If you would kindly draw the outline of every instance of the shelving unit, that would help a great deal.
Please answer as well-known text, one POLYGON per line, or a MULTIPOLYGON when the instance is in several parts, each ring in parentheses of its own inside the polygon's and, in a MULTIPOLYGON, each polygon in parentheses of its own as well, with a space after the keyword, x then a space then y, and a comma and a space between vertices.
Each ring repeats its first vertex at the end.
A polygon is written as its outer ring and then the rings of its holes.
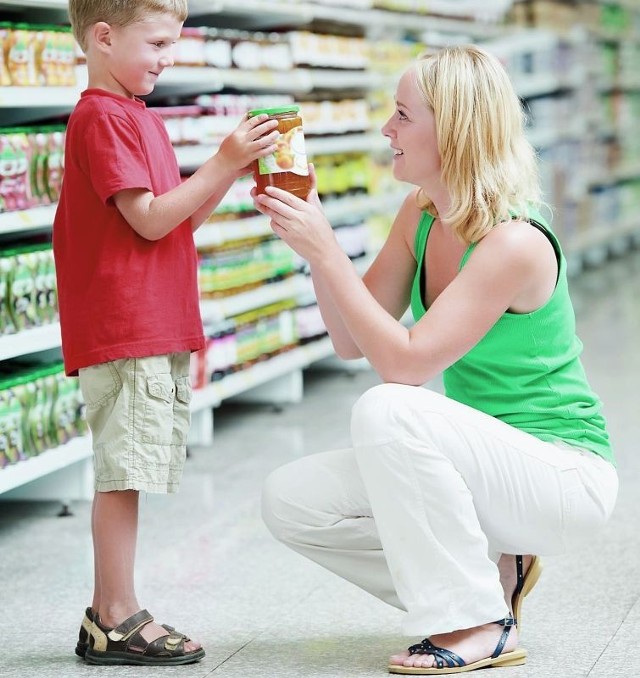
MULTIPOLYGON (((553 50, 561 43, 569 50, 581 51, 594 39, 620 44, 638 37, 621 36, 604 30, 562 32, 546 29, 509 31, 494 17, 487 19, 489 3, 483 21, 472 21, 460 15, 475 4, 441 1, 432 3, 431 11, 447 7, 451 16, 426 15, 380 9, 355 9, 303 2, 252 0, 240 3, 229 0, 191 0, 189 24, 262 30, 283 26, 305 30, 320 26, 322 30, 368 36, 372 40, 401 38, 407 34, 431 44, 474 40, 485 44, 507 62, 530 50, 553 50)), ((312 98, 320 91, 332 98, 357 92, 363 98, 375 90, 394 91, 396 75, 370 67, 362 70, 300 67, 287 71, 225 69, 177 66, 164 72, 150 101, 231 90, 312 98)), ((228 398, 242 398, 274 403, 295 402, 302 398, 303 370, 313 363, 334 356, 330 340, 325 338, 291 349, 229 375, 194 393, 192 442, 209 443, 213 437, 213 410, 228 398)), ((91 496, 91 453, 88 438, 83 437, 0 471, 0 496, 71 500, 91 496)), ((591 72, 579 58, 570 68, 512 73, 517 92, 527 102, 579 92, 594 85, 599 94, 640 91, 640 79, 628 71, 615 79, 591 72)), ((85 67, 79 66, 76 87, 50 87, 46 89, 23 87, 0 87, 0 125, 8 127, 70 112, 87 83, 85 67)), ((312 294, 309 279, 300 274, 229 296, 201 301, 203 321, 214 323, 288 298, 308 298, 312 294)), ((572 271, 601 260, 610 251, 622 251, 628 243, 640 241, 640 221, 633 215, 619 219, 605 230, 587 230, 568 235, 565 244, 572 271)), ((590 118, 582 108, 559 125, 531 127, 529 140, 544 154, 565 146, 575 146, 596 135, 615 137, 620 131, 590 118)), ((331 223, 342 223, 380 213, 391 213, 399 206, 407 191, 400 189, 323 201, 331 223)), ((235 218, 204 225, 194 234, 197 247, 204 248, 268 236, 271 232, 267 218, 261 215, 235 218)), ((308 156, 370 152, 381 158, 388 152, 388 141, 376 130, 307 139, 308 156)), ((0 361, 59 348, 61 341, 58 323, 0 338, 0 361)), ((50 205, 0 215, 0 237, 50 231, 56 205, 50 205)), ((640 180, 640 160, 622 163, 613 168, 591 162, 590 175, 576 193, 578 200, 596 187, 612 187, 640 180)), ((43 15, 62 22, 66 16, 67 0, 0 0, 0 16, 29 18, 43 15)), ((176 147, 177 160, 185 173, 196 168, 217 149, 211 144, 176 147)), ((621 0, 618 4, 638 13, 635 0, 621 0)))

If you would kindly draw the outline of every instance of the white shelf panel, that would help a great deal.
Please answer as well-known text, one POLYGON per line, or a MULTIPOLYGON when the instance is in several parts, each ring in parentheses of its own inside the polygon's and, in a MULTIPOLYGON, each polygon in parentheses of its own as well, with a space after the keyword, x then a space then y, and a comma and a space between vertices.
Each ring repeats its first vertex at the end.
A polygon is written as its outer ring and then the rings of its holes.
POLYGON ((527 98, 537 96, 543 96, 564 89, 572 89, 579 85, 583 78, 582 74, 576 71, 564 75, 560 75, 553 73, 546 73, 523 75, 514 75, 512 79, 516 92, 520 97, 527 98))
POLYGON ((380 133, 345 133, 347 134, 319 137, 306 137, 305 142, 307 156, 346 153, 369 152, 375 151, 386 150, 390 152, 389 141, 380 133))
POLYGON ((272 234, 268 218, 261 214, 260 215, 232 220, 207 223, 203 224, 194 234, 194 239, 197 247, 203 248, 219 246, 227 242, 259 237, 264 237, 272 234))
POLYGON ((531 144, 537 148, 548 148, 563 141, 571 141, 578 140, 584 137, 587 132, 587 128, 585 120, 580 117, 564 129, 559 129, 551 127, 535 128, 526 130, 526 135, 531 144))
POLYGON ((87 87, 88 79, 87 69, 84 65, 76 66, 76 76, 77 82, 76 86, 58 87, 53 86, 41 87, 24 87, 10 86, 0 87, 0 108, 50 109, 66 109, 71 110, 79 100, 81 92, 87 87))
POLYGON ((0 213, 0 234, 31 231, 51 228, 55 214, 56 209, 56 205, 47 205, 19 211, 0 213))
POLYGON ((301 275, 294 276, 277 282, 262 285, 254 289, 231 296, 218 299, 204 299, 200 301, 201 312, 204 324, 214 323, 241 313, 287 299, 294 298, 298 295, 301 283, 305 277, 301 275))
POLYGON ((219 69, 211 67, 192 67, 176 66, 164 71, 157 83, 156 93, 161 93, 166 89, 192 90, 197 93, 218 91, 224 87, 236 88, 242 90, 275 92, 284 93, 306 92, 311 89, 311 82, 309 78, 304 72, 297 70, 282 72, 261 70, 219 69))
POLYGON ((19 2, 14 0, 0 0, 0 6, 21 8, 30 7, 44 9, 53 9, 67 12, 68 6, 68 0, 20 0, 19 2))
POLYGON ((603 247, 613 243, 618 238, 631 236, 635 234, 640 234, 640 218, 634 215, 622 220, 620 223, 609 228, 593 229, 576 235, 568 242, 567 251, 567 255, 581 255, 594 248, 603 247))
POLYGON ((0 494, 16 488, 89 458, 92 454, 89 436, 82 436, 74 439, 63 445, 53 449, 47 450, 37 456, 28 459, 6 467, 0 470, 0 494))
POLYGON ((165 90, 174 90, 205 92, 214 92, 226 87, 242 90, 284 93, 304 93, 317 89, 367 89, 373 87, 379 80, 371 72, 334 69, 316 69, 298 68, 285 72, 261 70, 219 69, 211 67, 189 67, 177 66, 164 71, 157 83, 156 94, 161 94, 165 90))
POLYGON ((194 391, 192 401, 192 413, 203 409, 219 406, 223 400, 247 391, 295 370, 302 369, 317 361, 330 356, 334 353, 330 338, 326 337, 317 341, 298 347, 259 363, 239 372, 230 375, 201 389, 194 391))
POLYGON ((54 323, 26 330, 12 335, 4 335, 0 337, 0 360, 5 360, 46 350, 60 347, 61 343, 60 327, 59 323, 54 323))
POLYGON ((364 195, 323 201, 324 211, 329 221, 334 225, 358 217, 364 217, 373 213, 377 213, 386 214, 390 212, 394 212, 401 204, 408 194, 408 190, 390 194, 372 195, 364 195))
MULTIPOLYGON (((368 133, 346 133, 341 135, 334 135, 323 137, 308 137, 305 141, 306 151, 309 158, 319 154, 330 154, 368 152, 389 150, 389 141, 380 134, 368 133)), ((208 144, 201 145, 179 146, 174 147, 179 166, 184 171, 198 168, 219 150, 217 145, 208 144)))

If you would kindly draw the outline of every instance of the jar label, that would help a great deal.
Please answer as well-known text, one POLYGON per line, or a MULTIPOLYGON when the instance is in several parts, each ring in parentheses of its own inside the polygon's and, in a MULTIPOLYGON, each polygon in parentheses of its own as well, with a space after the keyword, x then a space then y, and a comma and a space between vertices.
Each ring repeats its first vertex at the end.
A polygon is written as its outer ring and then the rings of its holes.
POLYGON ((298 125, 290 129, 286 132, 280 135, 276 142, 277 149, 274 153, 259 159, 258 164, 259 174, 262 175, 286 172, 291 172, 303 176, 309 176, 308 166, 302 125, 298 125))

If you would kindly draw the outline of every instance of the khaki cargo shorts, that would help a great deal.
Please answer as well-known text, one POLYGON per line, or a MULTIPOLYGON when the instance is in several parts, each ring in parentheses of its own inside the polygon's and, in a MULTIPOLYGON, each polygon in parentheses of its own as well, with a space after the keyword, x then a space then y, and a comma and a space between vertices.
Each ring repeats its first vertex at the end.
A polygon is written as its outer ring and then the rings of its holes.
POLYGON ((95 478, 95 490, 102 492, 131 489, 159 493, 171 493, 177 491, 183 470, 190 419, 191 386, 189 380, 189 352, 174 354, 115 360, 79 370, 80 387, 86 404, 86 414, 93 441, 95 478))

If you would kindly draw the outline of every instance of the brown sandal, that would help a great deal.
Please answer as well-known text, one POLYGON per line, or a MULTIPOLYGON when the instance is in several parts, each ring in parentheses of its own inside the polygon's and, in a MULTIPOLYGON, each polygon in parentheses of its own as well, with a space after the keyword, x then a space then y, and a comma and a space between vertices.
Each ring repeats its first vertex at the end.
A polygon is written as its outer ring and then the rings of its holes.
MULTIPOLYGON (((80 627, 78 640, 75 649, 75 653, 78 657, 85 658, 86 651, 88 651, 92 624, 94 620, 94 614, 91 607, 87 607, 80 627)), ((189 637, 175 630, 175 628, 167 624, 160 625, 170 633, 174 632, 184 638, 185 643, 191 640, 189 637)))
POLYGON ((89 636, 89 647, 84 656, 87 662, 100 665, 180 665, 198 661, 206 655, 203 648, 185 653, 184 644, 188 640, 184 634, 171 631, 151 642, 146 641, 140 633, 143 627, 152 622, 153 618, 147 610, 141 610, 114 628, 108 628, 102 625, 97 613, 94 618, 89 636))

